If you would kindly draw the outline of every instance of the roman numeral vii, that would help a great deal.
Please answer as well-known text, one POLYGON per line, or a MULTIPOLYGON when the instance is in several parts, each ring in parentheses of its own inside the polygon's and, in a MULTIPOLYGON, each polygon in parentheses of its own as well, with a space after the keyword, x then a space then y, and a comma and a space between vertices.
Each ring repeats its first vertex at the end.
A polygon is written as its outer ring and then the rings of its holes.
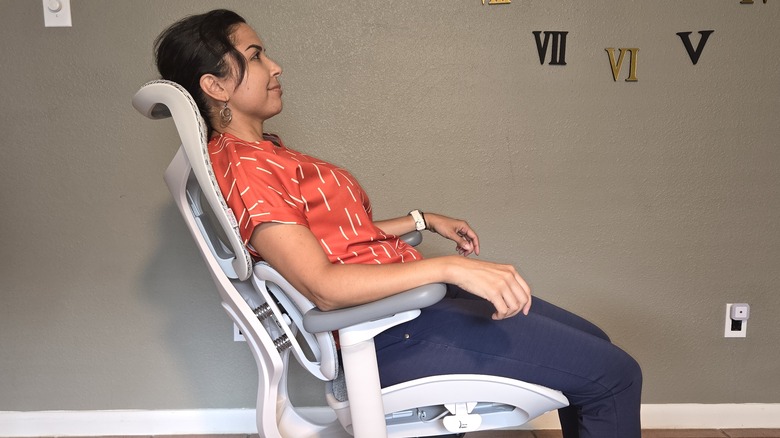
POLYGON ((566 37, 569 32, 563 31, 544 31, 544 39, 541 38, 542 31, 534 31, 533 34, 535 39, 540 61, 540 64, 543 64, 547 56, 548 48, 550 48, 550 60, 549 65, 566 65, 565 57, 566 51, 566 37), (552 47, 548 46, 552 40, 552 47))

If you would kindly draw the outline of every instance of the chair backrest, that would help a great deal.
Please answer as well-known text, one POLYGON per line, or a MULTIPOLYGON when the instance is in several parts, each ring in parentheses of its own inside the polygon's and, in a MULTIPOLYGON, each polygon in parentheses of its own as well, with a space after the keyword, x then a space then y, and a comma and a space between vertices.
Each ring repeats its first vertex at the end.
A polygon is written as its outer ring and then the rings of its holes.
POLYGON ((186 90, 178 84, 168 80, 158 80, 147 83, 133 98, 133 105, 140 112, 151 119, 173 118, 189 163, 201 189, 212 186, 213 190, 203 190, 203 195, 212 209, 221 228, 225 231, 228 242, 234 256, 229 265, 222 266, 229 277, 245 280, 252 275, 252 260, 243 244, 233 212, 227 205, 216 182, 208 155, 207 127, 194 100, 186 90))
POLYGON ((274 341, 279 353, 290 348, 299 363, 313 375, 322 380, 334 379, 338 373, 338 362, 334 340, 330 332, 310 333, 304 330, 303 315, 315 306, 266 263, 254 264, 242 241, 234 214, 227 205, 216 181, 209 157, 206 125, 191 95, 181 85, 165 80, 156 80, 145 84, 133 98, 133 107, 150 119, 173 118, 182 143, 180 150, 166 173, 166 179, 175 197, 186 196, 186 206, 180 206, 182 213, 193 220, 187 224, 197 229, 191 232, 200 234, 208 249, 199 246, 205 257, 215 260, 222 272, 211 272, 215 276, 223 275, 233 280, 227 284, 238 294, 223 293, 223 298, 233 308, 249 307, 246 311, 255 316, 274 341), (206 199, 211 213, 216 219, 219 226, 215 227, 201 204, 201 197, 206 199), (168 181, 169 174, 175 179, 185 181, 168 181), (305 349, 297 339, 303 338, 305 349), (189 166, 191 171, 179 172, 189 166), (241 298, 245 303, 237 303, 241 298))

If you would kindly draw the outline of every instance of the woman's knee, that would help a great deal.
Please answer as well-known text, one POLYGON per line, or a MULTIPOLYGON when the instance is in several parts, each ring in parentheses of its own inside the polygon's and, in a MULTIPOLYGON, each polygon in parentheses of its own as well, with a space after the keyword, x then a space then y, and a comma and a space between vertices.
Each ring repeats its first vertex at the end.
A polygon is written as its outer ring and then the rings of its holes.
POLYGON ((619 371, 621 386, 627 388, 633 388, 640 391, 642 386, 643 378, 641 367, 635 359, 627 353, 623 352, 624 359, 621 364, 619 371))

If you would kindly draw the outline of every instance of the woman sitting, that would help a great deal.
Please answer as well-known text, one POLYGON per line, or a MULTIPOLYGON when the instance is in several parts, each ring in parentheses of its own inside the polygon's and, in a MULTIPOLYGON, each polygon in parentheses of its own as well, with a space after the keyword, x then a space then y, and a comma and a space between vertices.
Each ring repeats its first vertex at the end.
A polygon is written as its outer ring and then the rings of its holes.
POLYGON ((374 301, 424 284, 447 283, 447 296, 440 302, 423 310, 418 318, 385 331, 374 338, 382 387, 418 378, 444 374, 485 374, 517 379, 561 390, 572 405, 559 411, 564 437, 640 438, 641 369, 633 358, 610 342, 606 334, 588 321, 531 295, 530 287, 513 266, 478 260, 467 256, 481 252, 478 236, 467 222, 438 214, 415 211, 393 219, 374 221, 369 197, 347 170, 285 146, 279 137, 263 133, 264 122, 282 111, 281 67, 268 57, 260 38, 241 16, 224 9, 184 18, 164 31, 155 42, 157 64, 161 77, 181 84, 194 98, 209 127, 209 155, 223 195, 236 216, 245 245, 254 256, 269 263, 320 309, 329 310, 374 301), (426 229, 455 242, 458 255, 426 258, 396 237, 414 230, 426 229))

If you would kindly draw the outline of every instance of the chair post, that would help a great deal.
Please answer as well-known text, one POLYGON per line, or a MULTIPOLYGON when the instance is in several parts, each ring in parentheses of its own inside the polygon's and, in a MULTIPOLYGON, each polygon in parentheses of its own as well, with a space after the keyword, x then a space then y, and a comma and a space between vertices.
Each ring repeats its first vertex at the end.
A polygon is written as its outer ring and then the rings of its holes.
POLYGON ((421 310, 415 309, 397 313, 388 317, 355 325, 340 329, 339 335, 345 379, 349 401, 349 408, 352 421, 353 433, 356 438, 387 438, 387 431, 374 340, 374 336, 390 327, 409 321, 419 316, 421 310))
POLYGON ((347 390, 350 402, 350 411, 354 437, 359 438, 386 438, 387 434, 376 355, 374 342, 373 338, 350 345, 341 345, 342 356, 347 390))

